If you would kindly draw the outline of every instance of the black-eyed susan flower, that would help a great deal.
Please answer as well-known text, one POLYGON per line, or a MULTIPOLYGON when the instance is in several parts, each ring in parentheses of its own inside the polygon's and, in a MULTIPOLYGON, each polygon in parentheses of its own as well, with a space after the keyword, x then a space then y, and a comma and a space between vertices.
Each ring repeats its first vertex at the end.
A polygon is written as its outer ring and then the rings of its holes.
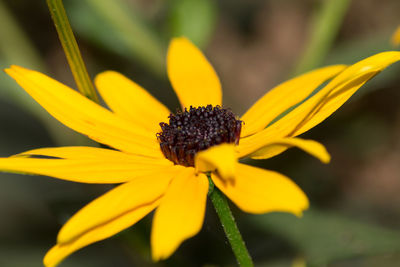
POLYGON ((297 137, 321 122, 337 109, 367 81, 389 65, 400 59, 400 52, 386 52, 375 55, 350 66, 340 65, 326 67, 309 72, 279 85, 263 96, 240 118, 222 106, 222 95, 220 82, 214 70, 204 56, 191 42, 184 38, 172 39, 168 52, 167 61, 168 76, 182 106, 182 110, 174 114, 137 84, 117 72, 107 71, 98 75, 94 81, 98 90, 111 111, 89 100, 70 88, 38 72, 15 66, 6 70, 35 100, 53 116, 68 127, 112 148, 78 147, 43 148, 29 151, 7 158, 0 158, 0 170, 4 171, 43 175, 76 182, 121 184, 81 209, 62 227, 57 238, 57 243, 47 254, 44 259, 45 266, 55 266, 63 259, 75 251, 94 242, 107 238, 131 226, 155 209, 151 237, 152 255, 154 260, 164 259, 170 256, 184 240, 198 233, 202 226, 209 187, 208 173, 215 185, 243 211, 253 213, 263 213, 275 211, 290 212, 299 216, 309 205, 306 196, 298 186, 281 174, 237 162, 242 158, 266 159, 279 154, 291 147, 298 147, 326 163, 331 159, 325 148, 318 142, 297 137), (330 80, 323 88, 315 93, 316 88, 330 80))

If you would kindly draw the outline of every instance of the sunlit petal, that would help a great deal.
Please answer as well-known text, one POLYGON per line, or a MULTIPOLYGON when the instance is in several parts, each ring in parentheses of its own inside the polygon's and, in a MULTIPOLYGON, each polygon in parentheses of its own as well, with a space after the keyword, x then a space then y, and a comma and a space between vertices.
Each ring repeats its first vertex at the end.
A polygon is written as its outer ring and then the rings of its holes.
POLYGON ((17 66, 13 66, 5 70, 11 77, 44 108, 54 117, 67 126, 78 132, 86 135, 94 140, 121 150, 143 155, 154 157, 162 157, 155 135, 151 136, 147 131, 135 126, 124 119, 117 116, 108 110, 96 104, 70 88, 47 76, 41 73, 17 66))
POLYGON ((214 146, 206 150, 198 152, 195 157, 195 165, 196 171, 204 172, 215 171, 224 179, 233 179, 235 174, 235 169, 237 161, 237 157, 234 144, 225 144, 214 146))
POLYGON ((261 130, 267 126, 270 122, 293 106, 301 102, 313 92, 319 86, 326 81, 330 79, 345 69, 346 65, 334 65, 311 71, 307 73, 287 81, 279 85, 268 92, 253 105, 241 118, 245 123, 242 128, 242 136, 247 136, 261 130))
POLYGON ((330 160, 330 156, 326 149, 322 144, 317 142, 313 140, 307 140, 299 138, 280 138, 266 142, 262 139, 258 140, 252 140, 256 142, 251 143, 247 142, 242 142, 237 149, 239 152, 239 157, 250 157, 256 159, 264 159, 272 157, 282 152, 287 149, 292 147, 296 147, 304 151, 317 158, 324 163, 328 163, 330 160))
POLYGON ((193 168, 188 168, 180 175, 173 179, 167 191, 155 213, 154 217, 151 237, 152 253, 153 259, 157 261, 168 257, 176 250, 183 241, 193 236, 199 232, 202 226, 205 212, 206 200, 208 189, 208 182, 207 177, 203 174, 196 175, 193 168))
POLYGON ((269 142, 278 138, 293 137, 301 134, 322 122, 342 105, 365 83, 389 65, 400 60, 400 52, 384 52, 370 57, 359 62, 347 68, 337 76, 322 89, 318 92, 285 116, 267 128, 251 136, 241 139, 241 143, 252 142, 258 142, 255 140, 264 140, 264 142, 269 142))
POLYGON ((180 38, 174 38, 171 42, 168 50, 167 59, 167 70, 170 81, 181 103, 182 107, 190 107, 190 105, 196 107, 201 106, 205 106, 209 104, 214 105, 222 105, 222 92, 219 79, 215 71, 202 52, 187 39, 182 37, 180 38))
POLYGON ((216 186, 241 209, 246 212, 259 214, 269 212, 289 212, 294 214, 300 216, 304 210, 308 208, 309 203, 307 198, 303 191, 292 181, 283 175, 276 172, 261 169, 238 163, 235 179, 233 183, 224 181, 216 175, 212 173, 212 179, 216 186))
POLYGON ((100 148, 96 147, 76 146, 69 146, 67 147, 58 147, 40 148, 27 151, 14 155, 13 157, 41 156, 54 157, 58 158, 80 160, 80 159, 85 160, 103 159, 124 161, 139 160, 145 163, 166 163, 171 162, 163 158, 152 158, 144 157, 139 155, 131 154, 111 149, 100 148))
POLYGON ((291 134, 294 136, 298 135, 310 129, 321 122, 329 116, 347 101, 359 88, 385 68, 394 63, 400 60, 400 52, 383 52, 365 59, 349 67, 336 77, 318 93, 296 109, 294 111, 294 116, 299 113, 298 117, 303 119, 297 122, 296 126, 291 134))
POLYGON ((114 71, 106 71, 99 74, 95 79, 95 83, 102 97, 110 108, 118 115, 134 123, 134 124, 149 130, 154 135, 160 128, 159 123, 167 120, 170 111, 161 103, 140 86, 123 75, 114 71))
POLYGON ((68 243, 58 244, 49 250, 44 258, 43 262, 46 267, 54 267, 58 265, 62 260, 74 252, 80 249, 93 243, 110 237, 131 226, 141 219, 153 210, 159 203, 159 199, 158 199, 148 204, 145 204, 125 213, 120 216, 113 219, 102 225, 99 225, 91 229, 87 232, 72 241, 68 243))
POLYGON ((57 239, 57 243, 67 243, 72 241, 91 229, 104 224, 124 214, 144 205, 150 204, 164 194, 169 183, 176 175, 182 171, 183 167, 178 167, 166 172, 138 177, 113 189, 102 196, 94 200, 79 211, 71 218, 67 222, 60 231, 57 239))
POLYGON ((143 160, 139 158, 135 159, 127 159, 121 160, 117 158, 111 159, 107 158, 89 159, 48 159, 20 157, 12 157, 8 158, 0 158, 0 171, 7 172, 27 174, 48 176, 75 182, 88 183, 120 183, 128 181, 139 176, 151 174, 158 174, 174 168, 171 162, 164 160, 158 160, 150 161, 146 159, 143 160))

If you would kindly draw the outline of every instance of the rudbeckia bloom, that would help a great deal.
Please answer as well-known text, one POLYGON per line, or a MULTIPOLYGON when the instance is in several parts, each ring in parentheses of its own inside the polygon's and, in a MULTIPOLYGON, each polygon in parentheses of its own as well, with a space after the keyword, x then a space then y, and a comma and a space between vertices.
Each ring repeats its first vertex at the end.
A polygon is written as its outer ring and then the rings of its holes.
POLYGON ((312 71, 283 83, 268 92, 260 99, 240 118, 222 106, 222 95, 220 82, 213 68, 198 48, 185 38, 175 38, 170 44, 167 57, 167 70, 169 78, 183 109, 174 114, 141 87, 117 72, 107 71, 98 75, 95 80, 96 87, 111 111, 89 100, 70 88, 40 73, 17 66, 12 66, 5 71, 54 117, 66 126, 112 148, 78 147, 42 148, 0 159, 0 170, 5 171, 49 176, 74 182, 120 184, 79 211, 62 227, 57 238, 57 243, 47 254, 44 259, 45 266, 55 266, 64 258, 80 248, 109 237, 131 226, 156 208, 151 235, 152 257, 157 260, 169 257, 183 241, 199 232, 203 223, 210 176, 214 184, 243 211, 256 214, 276 211, 289 212, 299 216, 309 205, 306 196, 298 186, 285 176, 276 172, 249 166, 238 161, 242 158, 266 159, 279 154, 291 147, 297 147, 327 163, 331 159, 325 148, 318 142, 297 137, 321 122, 337 109, 367 81, 389 65, 400 59, 400 52, 386 52, 375 55, 350 66, 340 65, 329 66, 312 71), (328 81, 326 85, 317 91, 320 86, 328 81))

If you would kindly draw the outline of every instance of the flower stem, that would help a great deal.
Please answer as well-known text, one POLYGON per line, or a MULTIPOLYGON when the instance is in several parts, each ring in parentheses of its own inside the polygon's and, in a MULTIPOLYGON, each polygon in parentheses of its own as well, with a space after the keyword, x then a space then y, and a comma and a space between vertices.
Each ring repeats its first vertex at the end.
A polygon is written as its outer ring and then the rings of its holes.
POLYGON ((316 11, 313 18, 310 31, 311 31, 310 37, 306 45, 306 49, 295 69, 293 76, 295 76, 320 66, 330 49, 336 37, 351 0, 325 0, 323 1, 319 1, 321 5, 316 11))
MULTIPOLYGON (((254 266, 253 262, 240 233, 228 204, 227 198, 223 195, 219 189, 211 185, 209 189, 213 188, 209 195, 223 227, 225 234, 228 239, 238 263, 242 267, 252 267, 254 266)), ((210 185, 213 184, 210 175, 208 175, 210 185)))
POLYGON ((99 104, 99 100, 95 90, 92 82, 89 76, 73 33, 66 13, 63 5, 62 0, 46 0, 49 9, 58 34, 60 40, 66 56, 79 91, 85 96, 99 104))
POLYGON ((130 57, 142 64, 155 74, 162 78, 165 76, 165 57, 167 44, 162 40, 161 36, 150 24, 143 16, 141 10, 137 8, 134 1, 118 0, 109 1, 91 0, 86 0, 85 3, 89 7, 91 12, 94 12, 101 19, 104 26, 112 30, 115 37, 113 44, 119 46, 123 47, 125 57, 130 57))

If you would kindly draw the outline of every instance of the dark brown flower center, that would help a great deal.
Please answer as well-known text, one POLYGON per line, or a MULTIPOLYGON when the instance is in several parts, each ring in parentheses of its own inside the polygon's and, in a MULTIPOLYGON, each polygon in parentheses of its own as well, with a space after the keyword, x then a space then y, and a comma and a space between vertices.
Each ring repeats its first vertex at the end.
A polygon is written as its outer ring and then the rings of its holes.
POLYGON ((197 152, 222 143, 239 143, 242 121, 238 120, 234 114, 228 109, 217 106, 210 105, 195 108, 191 106, 190 109, 186 109, 169 115, 169 123, 161 122, 160 124, 162 131, 157 134, 161 149, 166 158, 177 164, 185 166, 194 166, 194 157, 197 152))

